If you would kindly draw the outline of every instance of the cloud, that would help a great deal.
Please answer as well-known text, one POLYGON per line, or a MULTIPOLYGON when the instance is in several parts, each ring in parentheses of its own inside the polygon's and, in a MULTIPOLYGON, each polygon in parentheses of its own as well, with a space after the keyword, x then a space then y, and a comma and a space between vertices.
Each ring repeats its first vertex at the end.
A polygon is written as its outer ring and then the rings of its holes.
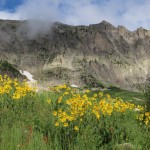
POLYGON ((150 1, 148 0, 143 0, 142 4, 141 1, 138 3, 135 2, 137 1, 128 1, 128 3, 126 5, 126 11, 123 15, 122 13, 122 20, 121 20, 125 25, 131 27, 129 28, 134 29, 140 26, 145 28, 150 29, 150 1), (134 6, 136 7, 133 7, 134 6))
POLYGON ((46 21, 44 20, 51 21, 49 20, 54 21, 56 17, 58 19, 60 19, 56 16, 59 14, 59 10, 57 8, 58 4, 59 6, 59 1, 55 0, 56 1, 48 0, 26 0, 21 6, 17 8, 17 13, 19 13, 21 17, 21 19, 39 20, 46 21))
POLYGON ((12 20, 19 20, 20 18, 19 14, 17 13, 12 13, 5 11, 0 11, 0 19, 7 20, 7 19, 12 20))
POLYGON ((0 18, 5 19, 15 19, 22 20, 26 19, 33 20, 37 20, 51 23, 49 22, 59 21, 67 24, 76 25, 87 25, 101 22, 102 20, 106 20, 115 25, 115 26, 122 25, 126 26, 128 29, 133 30, 141 26, 147 29, 150 29, 150 1, 148 0, 125 0, 127 1, 121 0, 24 0, 24 1, 21 6, 16 7, 15 12, 13 13, 6 12, 2 11, 0 11, 0 18))

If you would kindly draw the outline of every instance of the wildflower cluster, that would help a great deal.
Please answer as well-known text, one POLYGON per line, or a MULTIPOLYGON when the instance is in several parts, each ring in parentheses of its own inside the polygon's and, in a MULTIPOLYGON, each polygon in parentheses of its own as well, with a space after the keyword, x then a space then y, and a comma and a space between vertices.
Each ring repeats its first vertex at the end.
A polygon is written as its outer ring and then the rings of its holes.
POLYGON ((16 79, 12 79, 6 75, 3 77, 1 74, 0 76, 0 95, 4 95, 5 94, 9 95, 12 99, 17 100, 30 94, 33 93, 34 89, 31 88, 25 81, 21 83, 18 83, 20 82, 16 79))
POLYGON ((3 77, 1 74, 0 77, 0 93, 1 95, 7 93, 9 93, 12 89, 12 87, 13 81, 6 75, 3 77))
MULTIPOLYGON (((95 117, 98 120, 112 115, 116 113, 121 114, 123 114, 129 111, 135 112, 133 111, 136 109, 143 111, 144 108, 141 106, 136 106, 132 103, 128 102, 124 102, 121 98, 112 98, 109 94, 105 94, 101 92, 93 94, 88 90, 84 93, 78 91, 74 88, 66 87, 68 86, 64 85, 62 86, 58 86, 54 88, 53 87, 53 91, 57 92, 60 94, 57 100, 57 108, 54 112, 53 110, 53 115, 56 119, 55 126, 62 126, 66 127, 73 124, 74 126, 74 130, 78 131, 79 129, 78 125, 84 121, 85 116, 95 117)), ((148 124, 147 120, 146 125, 148 124)))
POLYGON ((150 126, 150 112, 144 112, 146 113, 142 113, 137 116, 137 119, 141 122, 145 124, 146 126, 150 126))
POLYGON ((32 92, 32 88, 30 87, 25 83, 23 85, 19 85, 15 87, 15 91, 12 98, 17 100, 18 99, 19 99, 26 96, 28 94, 32 92))

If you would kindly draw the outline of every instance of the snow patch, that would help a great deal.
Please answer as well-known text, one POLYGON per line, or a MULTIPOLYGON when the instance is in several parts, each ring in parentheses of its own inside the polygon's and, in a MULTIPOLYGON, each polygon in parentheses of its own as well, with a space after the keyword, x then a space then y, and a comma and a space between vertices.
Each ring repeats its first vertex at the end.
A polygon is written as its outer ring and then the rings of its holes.
POLYGON ((34 91, 38 92, 39 90, 37 83, 37 80, 33 79, 33 75, 31 74, 27 71, 19 70, 19 71, 22 75, 26 76, 29 81, 25 82, 32 88, 37 90, 34 91))
POLYGON ((74 84, 72 84, 71 87, 73 87, 77 88, 78 86, 74 84))
POLYGON ((26 76, 28 80, 32 82, 32 83, 36 83, 38 81, 34 79, 33 80, 33 75, 31 74, 27 71, 19 70, 19 71, 21 74, 26 76))

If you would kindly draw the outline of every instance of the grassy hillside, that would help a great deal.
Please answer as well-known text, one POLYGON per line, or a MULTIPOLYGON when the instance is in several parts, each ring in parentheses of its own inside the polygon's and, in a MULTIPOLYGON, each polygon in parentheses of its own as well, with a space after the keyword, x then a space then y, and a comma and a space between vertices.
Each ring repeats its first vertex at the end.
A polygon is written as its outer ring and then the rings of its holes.
POLYGON ((143 100, 143 96, 138 93, 132 93, 128 91, 123 91, 119 89, 113 88, 103 92, 99 91, 84 90, 70 87, 65 85, 54 87, 49 87, 49 91, 35 92, 36 89, 31 88, 25 83, 21 82, 21 83, 8 77, 0 76, 0 90, 1 122, 1 149, 4 150, 10 149, 15 150, 32 150, 36 149, 45 150, 79 150, 94 150, 99 149, 103 150, 114 149, 119 150, 124 149, 145 150, 149 150, 150 145, 149 140, 150 142, 150 112, 147 112, 144 101, 133 100, 133 97, 139 99, 143 100))
POLYGON ((0 74, 3 75, 7 74, 8 75, 13 78, 18 77, 16 78, 21 78, 22 76, 18 70, 11 64, 6 61, 2 61, 1 59, 0 64, 0 74))

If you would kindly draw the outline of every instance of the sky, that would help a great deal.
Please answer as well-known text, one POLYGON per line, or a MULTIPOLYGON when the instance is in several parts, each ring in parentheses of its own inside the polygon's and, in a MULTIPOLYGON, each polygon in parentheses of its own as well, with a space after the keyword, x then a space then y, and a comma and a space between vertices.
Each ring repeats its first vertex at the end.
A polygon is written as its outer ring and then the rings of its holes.
POLYGON ((66 24, 75 25, 86 25, 99 23, 104 20, 105 20, 116 26, 120 25, 124 26, 129 30, 133 31, 140 27, 142 27, 149 30, 150 28, 150 0, 0 0, 0 19, 19 20, 37 20, 41 21, 50 22, 58 21, 66 24))

